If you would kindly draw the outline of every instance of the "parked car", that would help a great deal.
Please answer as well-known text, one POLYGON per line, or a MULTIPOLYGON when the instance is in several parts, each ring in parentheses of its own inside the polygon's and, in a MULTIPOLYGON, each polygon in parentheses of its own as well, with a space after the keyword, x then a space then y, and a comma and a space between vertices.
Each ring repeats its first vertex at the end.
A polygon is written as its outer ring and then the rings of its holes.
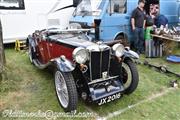
POLYGON ((124 94, 131 94, 137 88, 139 79, 138 72, 135 64, 132 60, 140 57, 136 53, 125 47, 117 41, 113 41, 104 43, 100 41, 93 42, 89 40, 89 36, 85 35, 88 30, 85 29, 79 30, 68 29, 70 30, 59 30, 55 28, 51 29, 47 29, 39 31, 35 31, 31 36, 30 34, 28 38, 29 44, 29 57, 31 62, 37 67, 41 69, 45 69, 49 66, 53 66, 54 70, 55 88, 59 102, 63 109, 67 112, 76 110, 78 102, 78 95, 85 101, 96 103, 99 105, 102 105, 109 102, 120 98, 124 94))

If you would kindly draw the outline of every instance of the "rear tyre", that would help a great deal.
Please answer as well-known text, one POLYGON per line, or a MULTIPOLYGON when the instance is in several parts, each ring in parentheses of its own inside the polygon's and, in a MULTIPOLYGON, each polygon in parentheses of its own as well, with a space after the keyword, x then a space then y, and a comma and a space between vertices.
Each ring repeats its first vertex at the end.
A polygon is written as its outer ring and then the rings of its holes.
POLYGON ((76 110, 77 109, 78 97, 77 91, 73 76, 72 75, 70 72, 61 72, 61 71, 57 69, 56 71, 55 69, 55 88, 58 100, 60 104, 61 105, 65 112, 72 112, 76 110))
POLYGON ((122 70, 123 76, 122 74, 123 83, 125 88, 125 92, 123 93, 128 94, 132 94, 130 93, 134 92, 138 85, 139 79, 138 71, 135 64, 132 60, 129 59, 125 60, 122 64, 122 70))
POLYGON ((33 50, 32 46, 29 45, 28 52, 30 62, 33 64, 33 50))

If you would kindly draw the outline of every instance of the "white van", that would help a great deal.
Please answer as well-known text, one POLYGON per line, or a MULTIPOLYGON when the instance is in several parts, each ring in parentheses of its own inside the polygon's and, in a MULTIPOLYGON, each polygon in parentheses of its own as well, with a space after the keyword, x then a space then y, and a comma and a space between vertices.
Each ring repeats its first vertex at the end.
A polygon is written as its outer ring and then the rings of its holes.
MULTIPOLYGON (((64 28, 68 25, 69 20, 72 14, 73 10, 69 9, 66 9, 62 11, 62 14, 56 15, 56 13, 54 13, 54 9, 59 6, 60 7, 62 7, 64 5, 72 4, 72 0, 28 0, 24 0, 24 4, 25 8, 24 10, 15 9, 11 10, 0 10, 2 26, 3 30, 3 44, 15 42, 15 40, 17 40, 26 39, 28 35, 32 33, 36 30, 43 29, 50 27, 51 27, 56 24, 64 28), (54 20, 54 16, 57 16, 59 18, 56 20, 54 20)), ((0 0, 0 6, 7 5, 4 3, 10 0, 0 0)), ((15 6, 17 4, 12 4, 12 6, 15 6)), ((13 0, 16 1, 18 0, 13 0)))

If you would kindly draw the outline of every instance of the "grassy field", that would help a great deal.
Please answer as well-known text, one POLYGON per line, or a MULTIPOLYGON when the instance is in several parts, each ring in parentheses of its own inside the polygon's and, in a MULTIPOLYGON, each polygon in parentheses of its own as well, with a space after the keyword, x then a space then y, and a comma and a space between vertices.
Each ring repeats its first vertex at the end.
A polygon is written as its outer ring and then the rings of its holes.
MULTIPOLYGON (((136 91, 132 94, 128 96, 124 96, 120 99, 104 105, 102 106, 98 106, 91 104, 86 104, 81 100, 79 100, 78 107, 77 111, 81 113, 86 112, 94 113, 93 115, 86 118, 82 118, 78 117, 73 119, 81 120, 82 119, 95 120, 95 119, 130 120, 180 120, 180 89, 169 88, 169 81, 179 79, 175 76, 163 74, 147 67, 143 65, 138 65, 138 68, 140 76, 140 80, 139 85, 136 91)), ((5 111, 8 110, 16 111, 17 110, 27 112, 35 112, 40 111, 45 112, 48 110, 55 112, 63 112, 62 108, 60 107, 55 94, 53 77, 52 73, 47 70, 39 70, 29 62, 28 56, 25 51, 17 52, 10 48, 6 48, 6 55, 7 63, 4 74, 3 73, 3 78, 0 82, 0 120, 9 119, 18 119, 38 120, 43 118, 34 117, 20 118, 3 117, 5 111)), ((170 69, 180 74, 180 64, 175 64, 166 62, 164 58, 155 58, 153 59, 146 59, 152 63, 159 65, 164 64, 170 69)), ((59 117, 56 119, 72 119, 69 117, 63 118, 59 117)), ((144 61, 144 56, 141 56, 141 61, 144 61)), ((175 52, 180 53, 180 49, 175 52)))

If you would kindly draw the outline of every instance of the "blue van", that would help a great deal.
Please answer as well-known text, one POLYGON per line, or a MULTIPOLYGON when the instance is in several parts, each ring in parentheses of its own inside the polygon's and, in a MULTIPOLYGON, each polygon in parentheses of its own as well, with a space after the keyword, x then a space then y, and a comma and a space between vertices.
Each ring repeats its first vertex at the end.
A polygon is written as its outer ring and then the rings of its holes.
MULTIPOLYGON (((97 19, 101 20, 99 31, 99 36, 100 40, 104 41, 120 39, 128 40, 131 43, 133 43, 133 35, 131 29, 131 23, 130 25, 131 15, 132 11, 136 8, 138 4, 138 0, 82 0, 75 10, 71 19, 70 18, 70 23, 78 23, 80 24, 82 28, 92 28, 94 25, 94 20, 97 19)), ((149 11, 148 10, 151 3, 156 2, 160 5, 160 13, 166 16, 168 19, 170 25, 177 24, 178 20, 178 14, 177 16, 178 6, 178 0, 146 0, 145 10, 149 11)), ((95 32, 93 31, 90 33, 94 34, 95 32)))

